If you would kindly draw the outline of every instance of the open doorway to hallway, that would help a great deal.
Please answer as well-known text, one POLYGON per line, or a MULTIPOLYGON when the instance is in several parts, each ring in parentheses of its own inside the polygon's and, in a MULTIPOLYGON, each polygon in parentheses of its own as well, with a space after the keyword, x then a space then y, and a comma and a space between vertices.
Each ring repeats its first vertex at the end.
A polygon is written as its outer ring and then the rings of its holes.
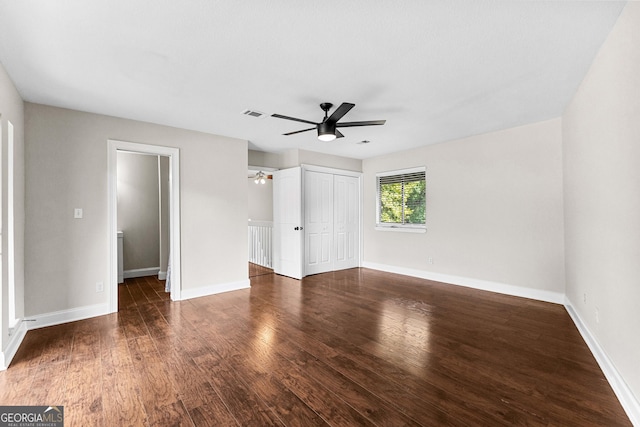
POLYGON ((168 245, 167 267, 166 271, 171 300, 181 300, 181 294, 180 202, 180 192, 179 149, 170 147, 150 145, 113 140, 109 140, 108 159, 108 173, 110 255, 109 312, 118 312, 118 278, 119 274, 118 251, 118 152, 134 153, 155 156, 167 156, 169 165, 168 180, 168 245))
MULTIPOLYGON (((118 233, 123 239, 122 249, 118 261, 122 266, 122 279, 138 277, 155 276, 162 280, 166 278, 169 255, 169 206, 168 202, 169 168, 169 158, 165 156, 118 151, 118 233)), ((118 276, 120 282, 120 270, 118 276)))
POLYGON ((248 246, 249 278, 273 273, 273 242, 272 238, 273 220, 273 193, 272 178, 273 168, 250 166, 248 172, 248 246))
POLYGON ((119 244, 118 257, 118 284, 128 279, 152 276, 164 281, 166 279, 169 256, 169 157, 163 156, 123 151, 117 151, 117 223, 119 244))

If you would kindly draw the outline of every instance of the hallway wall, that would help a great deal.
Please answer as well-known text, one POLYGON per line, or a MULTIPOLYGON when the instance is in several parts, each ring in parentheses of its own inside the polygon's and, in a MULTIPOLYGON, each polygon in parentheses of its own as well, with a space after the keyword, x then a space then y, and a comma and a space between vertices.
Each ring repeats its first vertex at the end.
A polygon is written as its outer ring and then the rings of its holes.
POLYGON ((117 157, 117 184, 118 204, 118 230, 123 231, 123 263, 125 272, 132 270, 159 268, 160 246, 159 179, 158 156, 145 155, 136 153, 118 152, 117 157))

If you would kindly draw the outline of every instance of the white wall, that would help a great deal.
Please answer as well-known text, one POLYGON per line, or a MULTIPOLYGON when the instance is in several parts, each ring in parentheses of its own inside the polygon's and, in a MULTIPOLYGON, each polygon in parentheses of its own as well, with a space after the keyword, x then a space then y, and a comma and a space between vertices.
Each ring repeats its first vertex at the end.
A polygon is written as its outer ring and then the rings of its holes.
POLYGON ((147 155, 124 152, 117 152, 117 194, 118 198, 117 215, 118 230, 123 231, 123 265, 125 271, 138 269, 159 268, 160 250, 160 220, 159 165, 158 156, 147 155))
POLYGON ((296 167, 304 164, 334 168, 362 172, 362 160, 351 158, 298 149, 290 149, 279 153, 269 153, 253 150, 249 150, 249 165, 254 166, 262 166, 282 169, 287 168, 296 167))
POLYGON ((561 130, 560 118, 534 124, 364 160, 364 265, 380 265, 483 281, 525 289, 541 299, 562 300, 564 289, 561 130), (427 197, 427 233, 406 233, 375 230, 376 173, 426 165, 427 197))
POLYGON ((253 150, 248 150, 248 166, 257 166, 273 168, 278 168, 282 167, 281 163, 281 155, 274 153, 269 153, 261 151, 253 150))
POLYGON ((273 182, 270 178, 266 180, 265 184, 255 184, 254 178, 250 178, 247 180, 248 184, 248 219, 255 221, 273 221, 273 182))
POLYGON ((306 150, 298 150, 298 165, 294 165, 296 166, 304 164, 311 165, 329 167, 339 169, 362 172, 362 160, 332 155, 306 150))
POLYGON ((20 319, 24 317, 24 190, 24 106, 20 95, 2 65, 0 63, 0 122, 2 131, 1 164, 1 200, 2 242, 1 246, 2 262, 0 321, 1 328, 0 337, 0 351, 5 352, 9 338, 8 331, 8 283, 7 272, 8 260, 7 255, 8 251, 7 232, 8 228, 7 219, 8 200, 7 175, 7 157, 8 121, 12 123, 14 130, 14 205, 14 267, 16 312, 16 318, 20 319))
POLYGON ((247 260, 247 141, 77 111, 25 103, 26 175, 26 213, 25 254, 26 272, 25 295, 27 315, 35 315, 107 302, 107 292, 95 293, 95 282, 108 283, 109 251, 107 192, 107 140, 112 139, 180 148, 181 205, 182 289, 194 292, 211 286, 248 281, 247 260), (84 208, 84 219, 73 220, 74 207, 84 208))
POLYGON ((596 58, 575 96, 563 115, 564 185, 565 199, 567 296, 575 310, 613 363, 635 396, 636 401, 640 401, 640 3, 629 2, 596 58))

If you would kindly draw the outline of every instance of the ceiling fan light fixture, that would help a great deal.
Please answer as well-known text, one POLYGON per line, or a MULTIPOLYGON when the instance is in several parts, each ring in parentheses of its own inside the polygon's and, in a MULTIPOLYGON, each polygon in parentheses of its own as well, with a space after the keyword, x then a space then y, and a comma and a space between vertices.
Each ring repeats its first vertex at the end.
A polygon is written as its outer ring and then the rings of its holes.
POLYGON ((319 124, 317 128, 318 130, 318 139, 321 141, 328 142, 332 141, 336 139, 336 132, 335 134, 336 129, 335 124, 331 123, 324 122, 319 124))
POLYGON ((318 136, 318 139, 324 142, 328 142, 332 141, 336 139, 336 136, 332 134, 322 134, 318 136))

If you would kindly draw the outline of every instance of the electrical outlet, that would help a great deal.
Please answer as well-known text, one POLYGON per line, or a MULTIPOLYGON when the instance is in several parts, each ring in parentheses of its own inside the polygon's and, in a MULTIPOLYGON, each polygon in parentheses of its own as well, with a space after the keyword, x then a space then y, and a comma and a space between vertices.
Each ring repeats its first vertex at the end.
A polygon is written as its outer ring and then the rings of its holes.
POLYGON ((596 323, 599 323, 600 322, 599 309, 597 306, 595 310, 596 323))
POLYGON ((434 265, 434 261, 432 257, 429 257, 428 259, 428 263, 432 265, 433 263, 434 265))
POLYGON ((74 218, 77 219, 82 219, 83 217, 83 212, 82 208, 75 208, 74 211, 74 218))
POLYGON ((97 293, 102 292, 104 291, 104 287, 103 282, 96 282, 96 291, 97 293))

